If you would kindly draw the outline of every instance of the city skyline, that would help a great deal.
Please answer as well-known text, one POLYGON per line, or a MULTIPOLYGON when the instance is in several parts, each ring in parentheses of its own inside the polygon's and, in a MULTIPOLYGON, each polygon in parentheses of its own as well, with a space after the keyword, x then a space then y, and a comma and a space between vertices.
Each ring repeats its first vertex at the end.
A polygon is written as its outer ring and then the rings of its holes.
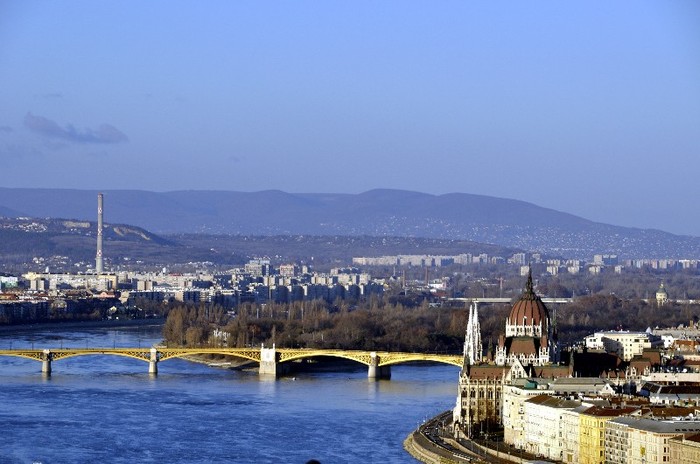
POLYGON ((357 193, 381 187, 439 194, 462 192, 521 200, 602 222, 700 236, 700 219, 694 216, 693 201, 700 193, 696 178, 700 147, 700 6, 692 2, 617 2, 464 4, 459 2, 319 3, 124 3, 59 2, 44 4, 9 1, 0 4, 0 99, 5 110, 0 118, 0 151, 5 175, 0 186, 101 189, 260 191, 274 188, 288 192, 357 193))

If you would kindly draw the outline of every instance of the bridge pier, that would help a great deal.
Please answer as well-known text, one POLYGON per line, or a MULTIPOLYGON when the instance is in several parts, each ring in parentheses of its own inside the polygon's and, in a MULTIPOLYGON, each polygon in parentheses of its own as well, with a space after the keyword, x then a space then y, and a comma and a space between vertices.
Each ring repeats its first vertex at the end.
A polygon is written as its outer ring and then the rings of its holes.
POLYGON ((387 380, 391 378, 391 367, 387 365, 388 366, 379 366, 380 359, 376 352, 370 352, 370 363, 368 369, 368 378, 378 380, 383 379, 387 380))
POLYGON ((149 371, 148 370, 149 375, 157 375, 158 371, 158 369, 157 364, 159 360, 158 356, 158 352, 156 348, 151 348, 150 352, 149 371))
POLYGON ((279 362, 279 354, 276 350, 274 343, 272 348, 265 348, 261 346, 259 373, 261 375, 278 377, 289 372, 289 368, 288 363, 284 363, 279 362))
POLYGON ((274 344, 272 348, 264 348, 264 346, 261 346, 260 362, 259 367, 259 375, 266 375, 277 376, 277 354, 274 344))
POLYGON ((49 349, 44 349, 42 357, 42 374, 46 376, 50 376, 52 368, 52 359, 53 357, 49 349))

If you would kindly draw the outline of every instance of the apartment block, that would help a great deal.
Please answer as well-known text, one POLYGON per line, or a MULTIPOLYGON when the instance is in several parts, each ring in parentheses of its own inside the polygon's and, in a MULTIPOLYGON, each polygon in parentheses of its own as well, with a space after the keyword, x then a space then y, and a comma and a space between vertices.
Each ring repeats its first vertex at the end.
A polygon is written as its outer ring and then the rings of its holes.
POLYGON ((672 459, 670 439, 680 436, 688 436, 700 433, 700 420, 661 420, 642 417, 619 417, 610 420, 606 423, 605 434, 605 449, 606 463, 615 464, 636 464, 665 463, 678 462, 672 459))

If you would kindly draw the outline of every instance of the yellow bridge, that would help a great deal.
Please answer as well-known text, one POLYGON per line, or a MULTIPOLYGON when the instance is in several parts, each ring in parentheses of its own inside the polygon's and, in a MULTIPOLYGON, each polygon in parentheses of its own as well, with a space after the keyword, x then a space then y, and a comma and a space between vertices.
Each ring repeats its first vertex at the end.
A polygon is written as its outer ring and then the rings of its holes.
POLYGON ((149 363, 149 373, 156 374, 158 363, 169 359, 212 354, 229 356, 251 361, 259 364, 260 374, 278 375, 287 371, 291 361, 322 357, 340 358, 354 361, 368 366, 368 378, 390 378, 390 365, 419 361, 443 363, 462 367, 463 355, 393 352, 374 352, 353 350, 311 349, 272 348, 171 348, 158 346, 151 348, 99 348, 73 349, 69 348, 53 349, 22 349, 0 350, 0 356, 10 356, 26 358, 42 362, 42 372, 49 375, 52 368, 52 362, 72 357, 91 355, 109 355, 133 358, 149 363))

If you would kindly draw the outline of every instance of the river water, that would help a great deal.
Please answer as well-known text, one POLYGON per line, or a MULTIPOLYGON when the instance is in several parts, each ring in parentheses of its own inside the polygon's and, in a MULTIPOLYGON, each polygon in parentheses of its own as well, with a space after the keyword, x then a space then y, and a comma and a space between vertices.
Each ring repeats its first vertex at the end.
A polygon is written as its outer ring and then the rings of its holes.
MULTIPOLYGON (((41 375, 41 362, 20 358, 0 356, 0 464, 13 463, 304 463, 315 458, 323 464, 356 462, 416 463, 402 448, 403 439, 424 420, 453 407, 456 398, 458 367, 443 365, 392 365, 392 380, 368 381, 365 365, 340 372, 305 372, 273 381, 254 372, 214 368, 178 359, 162 361, 156 378, 148 375, 148 363, 118 356, 82 356, 53 362, 53 371, 49 379, 41 375)), ((135 327, 120 329, 66 329, 0 333, 0 349, 32 347, 36 348, 148 346, 160 340, 160 327, 135 327)))

